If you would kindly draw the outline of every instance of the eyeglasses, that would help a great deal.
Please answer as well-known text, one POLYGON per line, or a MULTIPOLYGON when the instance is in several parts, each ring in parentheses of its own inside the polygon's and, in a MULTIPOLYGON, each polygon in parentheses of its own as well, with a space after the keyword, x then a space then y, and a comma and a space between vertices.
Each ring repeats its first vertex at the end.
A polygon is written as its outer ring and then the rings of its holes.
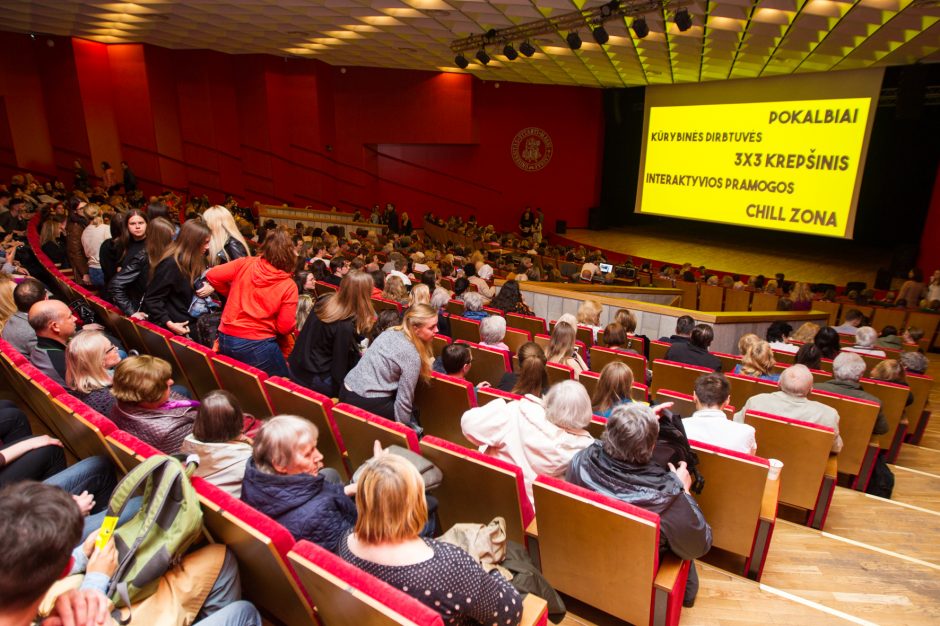
POLYGON ((106 352, 106 354, 109 354, 113 352, 117 352, 118 350, 117 346, 111 345, 109 349, 106 352))

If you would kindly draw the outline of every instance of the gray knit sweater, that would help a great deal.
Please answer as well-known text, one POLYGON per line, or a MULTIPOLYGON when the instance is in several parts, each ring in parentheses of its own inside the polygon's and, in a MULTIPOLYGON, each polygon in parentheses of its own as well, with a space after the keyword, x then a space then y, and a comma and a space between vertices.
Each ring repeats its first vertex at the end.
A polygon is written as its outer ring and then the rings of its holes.
POLYGON ((402 331, 389 329, 379 335, 365 352, 361 360, 347 375, 344 382, 347 389, 360 396, 370 398, 395 396, 395 415, 397 421, 407 424, 412 423, 413 402, 416 385, 420 376, 421 358, 416 348, 402 331))

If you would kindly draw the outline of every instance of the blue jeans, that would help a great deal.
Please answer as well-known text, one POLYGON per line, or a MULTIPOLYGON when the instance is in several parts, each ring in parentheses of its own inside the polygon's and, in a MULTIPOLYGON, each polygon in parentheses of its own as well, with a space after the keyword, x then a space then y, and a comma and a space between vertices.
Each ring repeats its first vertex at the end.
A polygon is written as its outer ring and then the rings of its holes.
POLYGON ((92 285, 100 287, 105 287, 104 271, 100 268, 95 268, 89 267, 88 272, 92 285))
POLYGON ((244 339, 220 333, 218 334, 219 348, 219 353, 234 358, 265 372, 270 376, 276 376, 289 377, 287 363, 275 338, 256 340, 244 339))
POLYGON ((95 503, 92 513, 97 513, 106 509, 112 492, 116 484, 116 479, 114 469, 109 459, 101 456, 94 456, 83 460, 61 471, 44 481, 45 484, 57 486, 73 495, 78 495, 86 491, 93 495, 95 503))

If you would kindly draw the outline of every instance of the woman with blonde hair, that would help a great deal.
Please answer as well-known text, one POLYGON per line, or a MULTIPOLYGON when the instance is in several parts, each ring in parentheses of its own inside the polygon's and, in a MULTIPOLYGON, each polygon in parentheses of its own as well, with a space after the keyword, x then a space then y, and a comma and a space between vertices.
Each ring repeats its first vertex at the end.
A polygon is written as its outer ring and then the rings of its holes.
POLYGON ((466 552, 454 545, 418 536, 428 522, 428 509, 424 493, 425 486, 420 474, 408 461, 395 455, 383 454, 368 461, 358 481, 356 501, 358 516, 353 530, 339 540, 336 553, 351 564, 415 598, 442 616, 448 624, 494 624, 498 615, 500 625, 515 626, 520 622, 522 614, 522 600, 517 591, 501 576, 488 573, 466 552))
POLYGON ((602 312, 602 307, 600 303, 594 300, 585 300, 578 308, 576 317, 578 325, 588 326, 592 329, 593 337, 593 341, 597 343, 599 332, 603 331, 603 327, 600 326, 600 316, 602 312))
POLYGON ((58 266, 68 267, 68 256, 66 250, 65 239, 66 221, 61 218, 52 217, 43 222, 40 232, 40 244, 42 252, 54 263, 58 266))
POLYGON ((427 285, 422 283, 413 284, 409 297, 409 308, 421 304, 430 304, 431 294, 427 285))
POLYGON ((8 321, 18 310, 14 300, 14 291, 17 284, 8 274, 0 272, 0 332, 8 321))
POLYGON ((401 325, 391 328, 379 335, 365 352, 357 365, 346 375, 344 384, 340 388, 340 399, 344 401, 392 420, 398 421, 412 427, 417 427, 414 417, 414 395, 419 379, 428 380, 431 376, 433 357, 431 346, 433 338, 438 330, 438 312, 429 305, 419 304, 409 309, 405 314, 401 325))
POLYGON ((768 342, 758 338, 755 342, 744 345, 746 349, 742 356, 742 362, 735 367, 734 373, 775 382, 779 380, 780 374, 773 371, 775 361, 772 348, 768 342))
POLYGON ((409 295, 402 280, 399 276, 390 275, 385 278, 385 285, 382 294, 382 298, 388 300, 395 302, 404 306, 408 306, 409 302, 409 295))
POLYGON ((546 354, 548 361, 558 363, 572 368, 576 377, 583 371, 589 369, 577 351, 576 340, 576 331, 573 325, 560 321, 554 327, 546 354))
POLYGON ((793 303, 791 310, 798 311, 807 311, 811 310, 813 302, 813 293, 808 282, 797 282, 791 293, 791 298, 793 303))
POLYGON ((360 359, 360 345, 375 323, 376 314, 371 299, 373 279, 367 272, 355 271, 344 276, 336 293, 327 296, 320 300, 302 328, 288 360, 291 378, 299 384, 332 398, 337 397, 347 375, 360 359))
POLYGON ((790 340, 793 342, 805 344, 806 343, 812 343, 820 328, 820 326, 812 322, 806 322, 790 335, 790 340))
POLYGON ((85 330, 73 336, 66 349, 66 374, 65 379, 71 393, 87 405, 105 416, 110 415, 115 403, 115 399, 111 392, 112 378, 109 371, 116 367, 121 360, 118 350, 102 332, 91 330, 85 330))
POLYGON ((743 356, 750 348, 761 340, 759 336, 753 333, 746 333, 739 338, 738 347, 739 354, 743 356))
POLYGON ((111 237, 111 230, 110 225, 104 223, 100 208, 94 204, 88 204, 83 208, 84 216, 89 222, 82 232, 81 242, 84 253, 88 260, 89 276, 93 286, 104 287, 105 279, 100 260, 100 251, 102 243, 111 237))
POLYGON ((225 207, 217 205, 205 210, 202 217, 210 232, 208 261, 210 266, 214 266, 236 260, 250 255, 249 246, 239 230, 231 213, 225 207))
POLYGON ((634 376, 628 365, 618 361, 614 361, 609 363, 602 369, 592 401, 594 413, 606 418, 609 417, 614 408, 622 404, 633 402, 632 395, 632 387, 634 383, 634 376))

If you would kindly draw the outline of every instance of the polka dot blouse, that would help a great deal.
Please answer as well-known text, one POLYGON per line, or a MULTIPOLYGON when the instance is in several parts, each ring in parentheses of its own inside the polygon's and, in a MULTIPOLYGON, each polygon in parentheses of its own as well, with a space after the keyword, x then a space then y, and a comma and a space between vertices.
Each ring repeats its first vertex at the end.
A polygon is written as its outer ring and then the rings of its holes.
POLYGON ((429 539, 423 539, 434 551, 433 557, 420 563, 403 566, 380 565, 357 557, 348 548, 347 537, 339 542, 338 553, 341 557, 361 569, 412 596, 439 613, 445 624, 461 625, 516 626, 520 622, 522 611, 522 600, 515 588, 495 571, 488 573, 463 550, 453 545, 429 539))

